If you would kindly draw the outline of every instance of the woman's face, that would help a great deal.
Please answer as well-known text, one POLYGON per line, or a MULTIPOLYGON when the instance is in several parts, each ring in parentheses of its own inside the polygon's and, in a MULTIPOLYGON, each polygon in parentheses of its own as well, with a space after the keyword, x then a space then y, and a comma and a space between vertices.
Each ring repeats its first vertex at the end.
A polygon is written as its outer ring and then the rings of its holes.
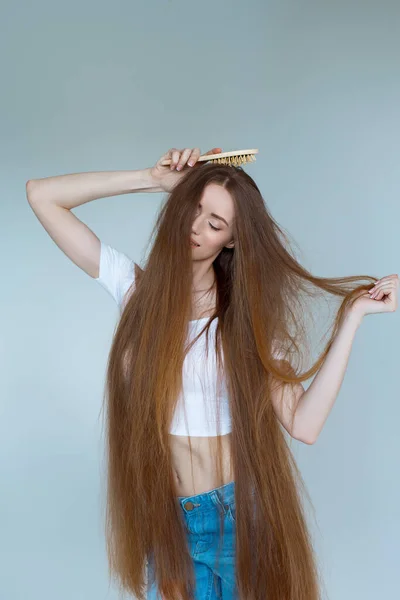
POLYGON ((234 244, 232 237, 234 218, 234 206, 232 198, 227 190, 219 185, 212 183, 205 188, 202 197, 197 208, 196 215, 192 226, 191 239, 198 243, 200 246, 191 246, 192 252, 193 259, 206 258, 212 256, 217 256, 224 247, 232 248, 234 244))

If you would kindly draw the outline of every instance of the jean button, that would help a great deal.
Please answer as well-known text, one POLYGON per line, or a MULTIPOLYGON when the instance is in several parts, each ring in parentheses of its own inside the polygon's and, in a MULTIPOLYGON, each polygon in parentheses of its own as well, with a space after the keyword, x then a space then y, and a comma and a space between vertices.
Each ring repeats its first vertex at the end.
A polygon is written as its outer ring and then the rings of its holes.
POLYGON ((186 502, 184 506, 185 506, 186 509, 190 511, 193 510, 194 506, 195 505, 191 502, 190 501, 186 502))

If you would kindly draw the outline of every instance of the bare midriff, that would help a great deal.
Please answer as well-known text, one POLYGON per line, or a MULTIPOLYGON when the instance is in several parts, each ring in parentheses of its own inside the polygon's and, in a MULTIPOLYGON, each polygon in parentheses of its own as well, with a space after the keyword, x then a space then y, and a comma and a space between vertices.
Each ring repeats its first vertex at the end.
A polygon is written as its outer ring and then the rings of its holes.
POLYGON ((218 437, 206 437, 192 436, 190 440, 192 448, 193 470, 192 474, 192 468, 188 436, 170 435, 170 445, 175 477, 176 496, 182 497, 195 495, 209 491, 234 480, 233 471, 231 461, 231 433, 220 436, 223 460, 222 483, 217 482, 216 463, 218 437))
MULTIPOLYGON (((231 462, 231 434, 220 435, 222 452, 222 483, 217 481, 216 462, 218 437, 210 437, 190 436, 192 451, 193 466, 191 462, 190 448, 188 436, 170 435, 170 446, 175 478, 176 496, 182 497, 195 495, 209 491, 234 480, 233 469, 231 462)), ((212 298, 197 304, 196 308, 191 319, 195 320, 211 316, 215 310, 215 293, 212 298)))

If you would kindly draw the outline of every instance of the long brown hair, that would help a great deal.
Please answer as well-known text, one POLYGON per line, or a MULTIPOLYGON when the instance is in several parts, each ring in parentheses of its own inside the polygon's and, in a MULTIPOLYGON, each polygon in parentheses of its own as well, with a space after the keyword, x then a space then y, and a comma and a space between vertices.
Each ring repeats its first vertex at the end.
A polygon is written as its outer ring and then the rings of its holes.
MULTIPOLYGON (((215 339, 215 351, 227 385, 232 423, 231 442, 232 460, 235 478, 236 522, 236 576, 240 597, 249 600, 316 600, 320 598, 321 580, 302 502, 307 495, 304 483, 271 402, 271 385, 276 382, 282 387, 304 381, 316 373, 328 352, 347 307, 378 278, 370 276, 327 278, 314 276, 296 260, 287 235, 272 217, 254 180, 240 167, 207 164, 187 172, 162 205, 151 236, 155 238, 144 269, 135 265, 136 279, 116 328, 109 357, 106 382, 107 478, 106 533, 109 574, 114 577, 122 593, 126 591, 141 599, 145 598, 145 565, 151 553, 154 557, 155 573, 164 600, 191 599, 194 588, 193 564, 189 552, 184 522, 176 496, 169 444, 169 429, 181 388, 188 327, 192 309, 192 253, 189 243, 194 217, 205 188, 210 183, 221 185, 231 194, 235 211, 234 234, 235 248, 223 248, 213 263, 217 285, 215 313, 205 327, 207 333, 212 319, 218 318, 215 339), (307 355, 309 346, 305 299, 326 292, 341 299, 329 340, 309 369, 302 369, 302 357, 307 355), (283 361, 274 360, 273 351, 277 348, 284 354, 283 361)), ((216 465, 219 482, 223 486, 221 446, 218 442, 216 465)))

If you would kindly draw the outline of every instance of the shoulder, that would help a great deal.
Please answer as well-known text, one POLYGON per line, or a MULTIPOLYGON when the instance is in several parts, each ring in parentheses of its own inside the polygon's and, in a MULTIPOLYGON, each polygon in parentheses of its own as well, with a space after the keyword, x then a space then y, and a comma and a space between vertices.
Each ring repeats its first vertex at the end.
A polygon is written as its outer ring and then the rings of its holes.
POLYGON ((133 259, 123 252, 106 243, 101 240, 101 246, 99 270, 99 276, 95 280, 105 289, 110 293, 119 306, 122 306, 123 301, 128 289, 135 285, 136 275, 139 275, 142 270, 133 260, 133 259))

